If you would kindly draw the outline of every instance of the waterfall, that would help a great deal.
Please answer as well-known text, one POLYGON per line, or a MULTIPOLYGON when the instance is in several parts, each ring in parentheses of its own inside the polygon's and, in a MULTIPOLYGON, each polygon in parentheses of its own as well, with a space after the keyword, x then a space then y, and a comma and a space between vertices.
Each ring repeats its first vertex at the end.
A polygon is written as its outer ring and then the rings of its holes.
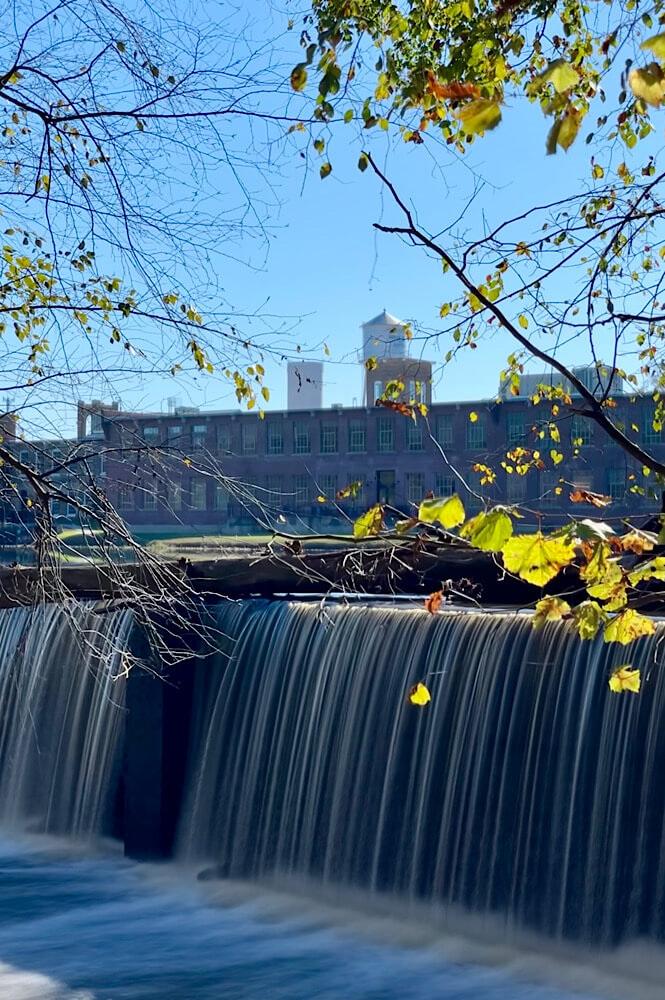
POLYGON ((124 722, 124 684, 120 661, 133 620, 129 612, 98 614, 86 609, 65 610, 52 605, 0 611, 0 822, 4 827, 85 837, 112 832, 120 779, 121 740, 124 722))
POLYGON ((527 615, 424 611, 392 607, 249 602, 219 608, 218 628, 237 640, 217 657, 200 662, 195 683, 195 733, 180 847, 184 857, 216 860, 220 874, 244 878, 305 877, 321 884, 350 886, 386 898, 499 917, 511 926, 534 929, 549 936, 609 944, 637 936, 665 939, 665 678, 658 660, 659 636, 626 647, 578 640, 557 624, 535 632, 527 615), (607 681, 612 668, 629 661, 643 670, 641 695, 611 693, 607 681), (423 708, 407 703, 407 690, 420 679, 428 683, 433 701, 423 708))

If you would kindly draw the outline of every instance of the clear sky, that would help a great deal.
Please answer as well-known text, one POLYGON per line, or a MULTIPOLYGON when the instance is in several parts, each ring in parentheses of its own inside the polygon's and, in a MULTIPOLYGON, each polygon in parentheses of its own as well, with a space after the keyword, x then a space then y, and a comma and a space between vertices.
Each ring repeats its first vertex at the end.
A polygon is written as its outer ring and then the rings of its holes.
MULTIPOLYGON (((456 295, 455 285, 442 275, 440 264, 423 253, 373 229, 373 222, 400 222, 398 213, 369 169, 361 174, 356 166, 361 141, 355 127, 337 124, 330 130, 332 174, 322 182, 317 171, 321 161, 300 133, 285 137, 286 128, 254 128, 251 154, 270 161, 263 192, 252 177, 257 204, 265 203, 267 242, 252 235, 210 255, 209 266, 222 289, 227 307, 239 314, 239 330, 262 334, 274 327, 273 343, 284 344, 284 353, 293 356, 295 344, 302 346, 304 356, 325 360, 324 402, 350 404, 361 397, 363 372, 355 357, 361 343, 360 324, 384 309, 424 330, 436 332, 441 302, 456 295)), ((413 206, 424 227, 435 234, 457 221, 475 190, 475 197, 455 228, 464 235, 476 235, 505 218, 572 192, 583 176, 591 186, 588 148, 581 137, 569 152, 546 157, 545 140, 550 123, 534 105, 507 101, 499 127, 478 141, 463 159, 428 138, 422 146, 404 145, 393 132, 365 134, 376 157, 388 170, 401 195, 413 206)), ((91 379, 84 388, 87 396, 120 397, 124 408, 165 409, 170 396, 184 404, 219 409, 236 407, 233 391, 220 373, 189 377, 128 377, 114 383, 91 379)), ((281 94, 270 96, 271 107, 292 112, 302 103, 288 91, 288 70, 300 57, 297 32, 284 31, 288 15, 269 0, 248 0, 232 16, 251 20, 250 39, 270 52, 272 71, 281 84, 281 94)), ((507 335, 493 334, 480 351, 466 351, 435 380, 435 400, 474 399, 495 394, 499 373, 512 346, 507 335)), ((271 397, 268 409, 286 406, 286 368, 272 361, 265 362, 271 397)), ((235 195, 222 168, 218 177, 210 177, 205 203, 224 212, 235 195)), ((411 350, 437 362, 451 344, 432 339, 414 342, 411 350)), ((71 429, 71 408, 63 405, 47 422, 71 429)), ((233 135, 240 149, 250 136, 241 124, 233 135)), ((40 414, 29 433, 50 433, 40 414)), ((588 359, 575 347, 566 360, 581 363, 588 359)), ((155 190, 154 198, 169 197, 168 190, 155 190)), ((452 247, 455 238, 451 234, 442 237, 452 247)), ((186 156, 178 168, 187 172, 186 156)))

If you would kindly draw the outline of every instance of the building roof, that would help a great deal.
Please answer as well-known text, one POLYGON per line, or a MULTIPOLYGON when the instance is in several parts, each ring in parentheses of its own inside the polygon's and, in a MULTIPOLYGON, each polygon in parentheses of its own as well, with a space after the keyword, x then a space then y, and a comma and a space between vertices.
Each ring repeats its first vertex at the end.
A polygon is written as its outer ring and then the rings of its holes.
POLYGON ((372 319, 362 324, 363 327, 372 326, 386 326, 390 327, 397 326, 404 326, 404 322, 389 313, 384 309, 382 313, 379 314, 372 319))

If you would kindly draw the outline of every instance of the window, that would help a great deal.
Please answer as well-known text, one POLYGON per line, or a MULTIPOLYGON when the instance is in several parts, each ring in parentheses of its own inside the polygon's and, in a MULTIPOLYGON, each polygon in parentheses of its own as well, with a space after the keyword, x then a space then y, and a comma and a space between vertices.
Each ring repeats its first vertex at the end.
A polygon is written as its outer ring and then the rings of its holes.
POLYGON ((322 475, 319 480, 320 493, 329 500, 334 500, 338 489, 337 480, 337 475, 322 475))
POLYGON ((309 427, 306 423, 297 421, 293 424, 293 453, 297 455, 309 454, 311 449, 311 445, 309 427))
POLYGON ((24 449, 19 452, 19 461, 25 465, 29 463, 30 458, 30 454, 28 450, 24 449))
POLYGON ((157 509, 157 502, 158 498, 155 490, 148 487, 143 494, 143 509, 147 511, 153 511, 157 509))
POLYGON ((214 506, 215 510, 220 511, 227 512, 228 510, 230 499, 230 491, 225 485, 217 484, 215 488, 214 501, 214 506))
POLYGON ((662 441, 662 430, 658 424, 658 429, 654 429, 653 423, 654 419, 654 414, 652 410, 645 409, 642 414, 641 427, 641 438, 642 444, 649 445, 660 444, 662 441))
POLYGON ((125 484, 121 484, 118 489, 118 504, 119 510, 129 510, 134 508, 134 502, 133 493, 130 487, 125 484))
POLYGON ((283 424, 272 421, 268 423, 267 432, 267 455, 281 455, 284 451, 284 439, 283 424))
POLYGON ((167 498, 168 508, 172 511, 180 511, 182 508, 182 488, 180 484, 170 484, 168 488, 168 500, 167 498))
POLYGON ((523 443, 526 433, 526 429, 524 417, 522 413, 508 413, 507 418, 507 432, 506 436, 507 444, 510 448, 523 443))
POLYGON ((436 441, 443 447, 448 447, 452 446, 454 442, 452 416, 449 414, 437 415, 436 422, 436 441))
POLYGON ((373 398, 374 404, 381 397, 382 393, 382 383, 379 379, 373 382, 373 398))
POLYGON ((423 425, 421 421, 416 422, 410 419, 407 424, 406 435, 406 450, 412 452, 419 452, 423 450, 423 425))
POLYGON ((309 504, 310 484, 309 476, 302 474, 293 476, 293 505, 300 507, 309 504))
POLYGON ((589 447, 592 443, 593 433, 593 429, 590 421, 581 417, 577 416, 571 419, 571 442, 574 447, 589 447))
POLYGON ((192 435, 192 448, 196 451, 202 451, 206 444, 207 432, 207 428, 205 424, 200 424, 198 425, 193 425, 191 433, 192 435))
POLYGON ((257 451, 257 428, 255 423, 242 423, 241 434, 241 451, 242 455, 254 455, 257 451))
POLYGON ((362 421, 352 420, 349 425, 349 432, 348 449, 349 453, 365 453, 366 449, 366 430, 365 425, 362 421))
POLYGON ((196 510, 205 510, 207 505, 206 502, 206 483, 199 480, 191 482, 190 495, 190 499, 191 507, 196 510))
POLYGON ((337 424, 327 423, 322 423, 321 428, 321 453, 328 454, 337 453, 338 449, 338 429, 337 424))
POLYGON ((506 499, 508 503, 520 504, 526 500, 527 492, 527 483, 526 476, 522 476, 515 473, 506 475, 506 499))
POLYGON ((425 492, 425 478, 423 473, 407 473, 406 477, 407 495, 407 499, 410 503, 417 504, 423 499, 425 492))
POLYGON ((416 401, 416 384, 415 380, 411 379, 408 382, 408 389, 409 401, 416 401))
POLYGON ((482 449, 486 448, 486 442, 485 425, 483 420, 480 418, 473 422, 468 420, 466 431, 466 445, 467 449, 474 450, 482 449))
POLYGON ((381 417, 377 419, 377 451, 381 453, 392 452, 394 449, 394 420, 390 417, 381 417))
POLYGON ((283 493, 283 483, 282 476, 278 474, 266 476, 266 502, 273 506, 281 506, 284 500, 283 493))
POLYGON ((169 443, 173 444, 179 441, 182 435, 182 425, 170 425, 167 430, 167 439, 169 443))
POLYGON ((540 476, 540 505, 544 508, 552 508, 557 509, 561 507, 563 502, 563 492, 557 494, 557 490, 563 488, 560 482, 561 474, 554 472, 543 472, 540 476))
POLYGON ((103 433, 102 420, 102 415, 99 411, 91 413, 90 424, 91 435, 98 435, 103 433))
POLYGON ((142 436, 148 445, 152 446, 156 445, 159 431, 157 426, 147 426, 143 428, 142 436))
POLYGON ((609 496, 614 500, 623 500, 626 492, 626 471, 625 467, 609 467, 607 470, 607 491, 609 496))
POLYGON ((230 425, 218 425, 216 430, 217 450, 218 455, 225 455, 230 454, 232 449, 231 444, 231 429, 230 425))
POLYGON ((437 497, 448 497, 457 491, 458 487, 455 477, 450 474, 438 473, 436 476, 436 487, 435 492, 437 497))

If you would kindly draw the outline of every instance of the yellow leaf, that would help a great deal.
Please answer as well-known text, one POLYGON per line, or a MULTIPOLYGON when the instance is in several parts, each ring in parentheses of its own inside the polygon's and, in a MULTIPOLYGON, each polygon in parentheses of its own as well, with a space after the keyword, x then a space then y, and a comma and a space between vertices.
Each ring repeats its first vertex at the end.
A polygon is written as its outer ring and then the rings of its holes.
POLYGON ((292 89, 297 92, 302 91, 306 85, 307 81, 307 73, 305 64, 301 63, 294 67, 291 73, 290 82, 292 89))
POLYGON ((634 586, 641 581, 648 579, 656 579, 665 581, 665 557, 658 556, 641 565, 629 574, 630 583, 634 586))
POLYGON ((477 99, 466 104, 453 112, 453 116, 460 122, 465 132, 469 134, 481 134, 496 127, 501 120, 501 108, 497 102, 484 99, 477 99))
POLYGON ((326 503, 326 497, 322 495, 318 495, 317 498, 317 502, 320 503, 326 503))
POLYGON ((549 63, 546 69, 540 74, 535 79, 527 88, 530 93, 537 89, 537 84, 541 84, 552 83, 557 93, 562 93, 574 87, 579 82, 579 75, 572 65, 562 58, 560 58, 549 63))
POLYGON ((602 179, 604 176, 604 170, 602 166, 598 164, 594 164, 592 171, 592 175, 594 179, 602 179))
POLYGON ((643 636, 655 633, 655 628, 653 620, 632 609, 628 608, 615 616, 606 627, 604 633, 604 642, 617 642, 624 645, 628 644, 643 636))
POLYGON ((665 34, 659 34, 648 39, 641 43, 640 48, 646 51, 650 51, 661 61, 665 60, 665 34))
POLYGON ((419 505, 418 516, 419 520, 428 523, 439 522, 446 530, 455 527, 463 523, 466 515, 462 502, 457 494, 453 494, 450 498, 436 498, 423 500, 419 505))
POLYGON ((477 422, 478 418, 478 414, 476 412, 472 411, 469 414, 469 421, 473 423, 477 422))
POLYGON ((190 467, 191 465, 191 459, 187 458, 186 457, 183 461, 183 462, 186 467, 190 467))
POLYGON ((548 621, 560 620, 566 614, 570 613, 571 609, 569 604, 565 601, 557 597, 546 597, 536 603, 534 616, 532 620, 533 627, 537 629, 541 627, 548 621))
POLYGON ((504 508, 496 507, 486 512, 482 511, 464 525, 460 532, 461 536, 467 538, 473 546, 484 551, 500 551, 512 534, 513 528, 512 520, 504 508))
POLYGON ((354 538, 360 539, 372 535, 378 535, 383 526, 383 506, 377 503, 353 522, 353 532, 354 538))
POLYGON ((546 146, 547 155, 556 153, 556 147, 559 146, 566 152, 573 143, 578 133, 581 123, 582 117, 579 112, 571 108, 561 117, 556 120, 549 133, 546 146))
POLYGON ((528 582, 541 586, 556 576, 562 568, 571 563, 575 557, 575 547, 562 539, 544 536, 540 531, 532 535, 513 536, 502 548, 504 566, 511 572, 515 573, 528 582))
POLYGON ((572 628, 582 640, 590 640, 594 638, 597 633, 599 628, 607 619, 607 615, 597 602, 593 601, 585 601, 573 609, 572 614, 572 628))
POLYGON ((634 693, 639 693, 641 684, 641 675, 639 669, 633 669, 628 665, 623 665, 615 669, 612 673, 608 682, 610 688, 613 692, 630 691, 634 693))
POLYGON ((660 106, 665 95, 665 75, 659 65, 654 62, 645 67, 634 69, 629 73, 628 82, 633 95, 642 100, 647 104, 656 107, 660 106))
POLYGON ((429 690, 422 682, 419 682, 411 688, 408 693, 408 699, 411 704, 421 706, 428 704, 431 700, 431 696, 429 690))
POLYGON ((529 324, 526 315, 520 314, 518 318, 519 325, 526 330, 529 324))

